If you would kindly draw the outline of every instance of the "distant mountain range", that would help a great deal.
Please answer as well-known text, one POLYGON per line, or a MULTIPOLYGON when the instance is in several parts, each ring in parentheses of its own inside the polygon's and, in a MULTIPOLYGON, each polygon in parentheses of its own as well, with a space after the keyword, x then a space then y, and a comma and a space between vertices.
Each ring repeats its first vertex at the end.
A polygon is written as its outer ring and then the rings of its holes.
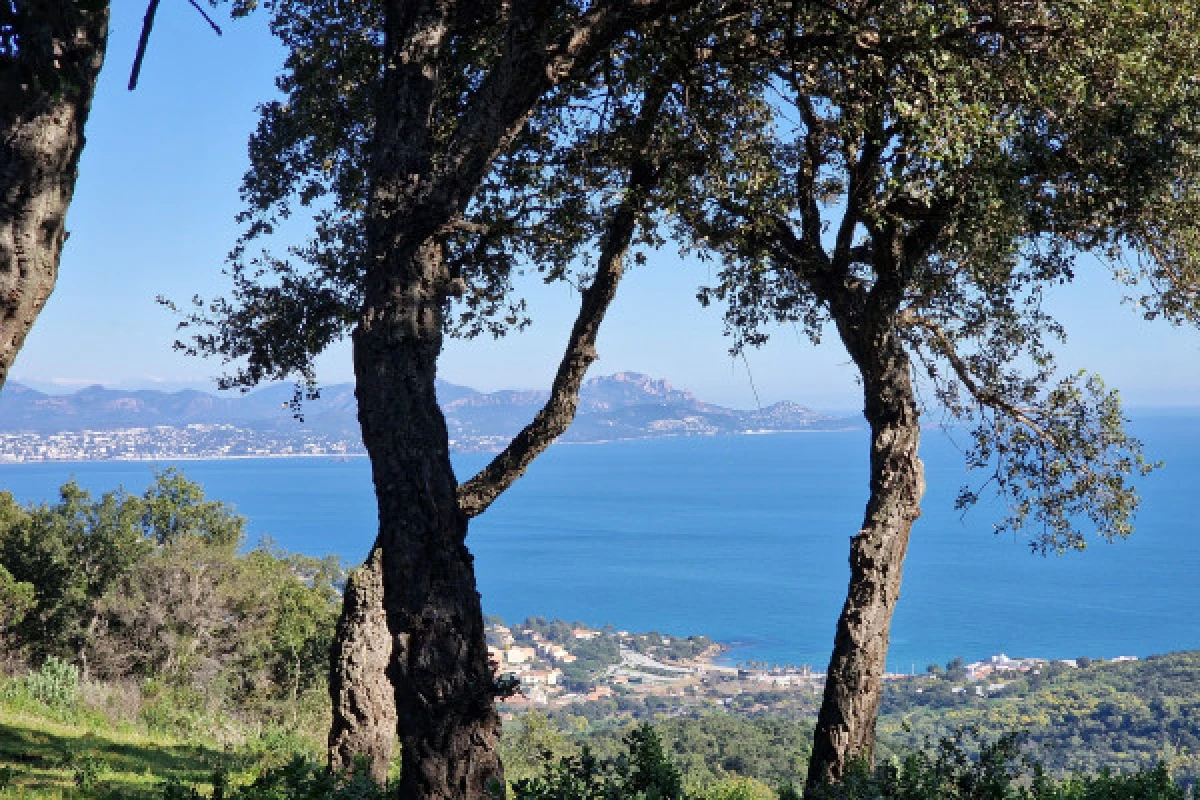
MULTIPOLYGON (((288 384, 273 385, 245 394, 218 395, 199 391, 117 390, 94 386, 66 395, 49 395, 11 381, 0 394, 0 434, 47 436, 72 432, 105 432, 161 427, 252 433, 260 442, 300 438, 310 441, 341 442, 341 452, 361 452, 353 385, 341 384, 322 387, 319 399, 303 403, 303 421, 294 418, 288 406, 295 390, 288 384)), ((701 401, 688 391, 674 388, 666 381, 635 373, 625 372, 591 379, 583 386, 577 420, 561 440, 571 442, 593 442, 686 435, 719 435, 858 427, 858 421, 824 415, 795 403, 781 402, 757 410, 736 410, 701 401)), ((525 425, 549 397, 544 390, 510 390, 486 393, 471 388, 439 381, 438 392, 455 451, 482 451, 499 449, 525 425)))

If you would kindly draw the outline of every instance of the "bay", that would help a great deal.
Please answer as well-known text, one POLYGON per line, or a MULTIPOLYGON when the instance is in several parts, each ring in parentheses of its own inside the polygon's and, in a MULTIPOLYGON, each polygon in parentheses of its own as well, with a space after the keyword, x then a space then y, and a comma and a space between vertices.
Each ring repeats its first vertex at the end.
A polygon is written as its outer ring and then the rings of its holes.
MULTIPOLYGON (((473 522, 469 538, 486 611, 512 621, 536 615, 684 635, 705 634, 736 646, 728 660, 825 665, 846 584, 849 539, 859 525, 866 496, 866 434, 850 431, 710 438, 700 437, 553 447, 489 511, 473 522)), ((905 672, 957 656, 972 660, 998 653, 1055 658, 1135 656, 1200 647, 1200 521, 1194 504, 1200 479, 1200 413, 1141 415, 1134 426, 1151 456, 1166 464, 1140 484, 1144 502, 1133 537, 1116 543, 1092 542, 1087 551, 1058 557, 1033 556, 1023 540, 991 533, 998 509, 985 503, 963 515, 952 508, 959 485, 982 478, 965 474, 960 450, 966 438, 934 429, 921 444, 929 490, 913 534, 892 641, 888 668, 905 672)), ((266 536, 284 548, 314 555, 336 553, 351 564, 363 559, 373 539, 376 519, 367 461, 298 458, 184 462, 177 464, 213 498, 227 501, 249 518, 250 541, 266 536)), ((59 484, 72 478, 95 493, 121 486, 138 493, 166 463, 92 462, 1 465, 0 484, 23 502, 53 501, 59 484)), ((456 470, 464 477, 485 463, 486 455, 456 457, 456 470)))

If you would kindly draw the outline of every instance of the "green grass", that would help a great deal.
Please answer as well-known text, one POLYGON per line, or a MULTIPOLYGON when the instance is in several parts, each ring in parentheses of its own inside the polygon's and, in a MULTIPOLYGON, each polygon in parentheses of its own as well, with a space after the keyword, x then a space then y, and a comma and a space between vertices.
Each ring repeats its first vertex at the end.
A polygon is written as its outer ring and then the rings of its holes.
POLYGON ((194 785, 206 785, 217 768, 234 769, 245 766, 243 759, 214 745, 180 741, 167 737, 133 731, 99 730, 56 722, 30 713, 0 709, 0 785, 8 775, 8 788, 0 788, 0 798, 53 798, 57 799, 106 797, 145 798, 161 796, 161 785, 170 778, 194 785))

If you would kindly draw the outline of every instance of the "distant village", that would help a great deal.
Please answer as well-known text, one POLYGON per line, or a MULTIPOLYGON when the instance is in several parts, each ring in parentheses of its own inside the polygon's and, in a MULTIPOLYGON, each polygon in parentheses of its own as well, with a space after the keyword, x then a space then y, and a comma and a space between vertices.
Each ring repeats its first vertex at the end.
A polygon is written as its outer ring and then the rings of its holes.
POLYGON ((317 456, 341 457, 365 453, 361 444, 297 428, 293 433, 279 434, 242 428, 228 424, 197 424, 182 426, 158 426, 103 430, 66 431, 55 433, 0 433, 0 463, 17 463, 55 461, 123 461, 317 456))
MULTIPOLYGON (((509 685, 511 693, 501 701, 501 712, 507 717, 528 709, 611 712, 659 707, 681 713, 697 706, 716 706, 753 713, 773 710, 772 701, 816 702, 823 690, 825 675, 808 665, 726 664, 718 662, 730 649, 703 636, 673 637, 653 632, 640 634, 608 627, 599 630, 582 624, 533 619, 512 627, 492 617, 487 626, 488 651, 497 679, 509 685)), ((1035 674, 1053 662, 1042 658, 1014 658, 1001 654, 969 664, 956 659, 944 669, 932 666, 922 674, 890 673, 884 677, 888 684, 920 695, 939 679, 952 678, 951 692, 988 696, 1002 693, 1008 683, 1031 672, 1035 674)), ((1080 666, 1075 659, 1055 662, 1068 668, 1080 666)), ((1132 661, 1136 658, 1124 655, 1111 661, 1132 661)))
MULTIPOLYGON (((355 439, 316 432, 300 427, 290 430, 257 430, 224 423, 197 423, 184 426, 157 426, 94 430, 65 431, 53 433, 19 432, 0 432, 0 464, 11 463, 98 461, 159 461, 168 460, 294 457, 325 457, 339 459, 367 454, 361 442, 355 439)), ((452 438, 450 444, 454 452, 492 452, 501 449, 509 437, 480 435, 452 438)))

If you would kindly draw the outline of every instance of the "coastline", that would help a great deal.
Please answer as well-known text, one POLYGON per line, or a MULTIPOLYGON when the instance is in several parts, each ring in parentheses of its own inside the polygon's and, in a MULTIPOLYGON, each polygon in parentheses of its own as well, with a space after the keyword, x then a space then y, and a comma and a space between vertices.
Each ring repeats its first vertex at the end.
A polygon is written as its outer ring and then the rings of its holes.
MULTIPOLYGON (((195 455, 191 454, 164 454, 121 456, 101 458, 89 457, 67 458, 16 458, 0 452, 0 466, 18 466, 28 464, 123 463, 150 463, 168 461, 190 462, 201 461, 238 461, 262 459, 328 459, 334 462, 367 457, 367 452, 346 452, 330 450, 325 452, 232 454, 195 455)), ((619 443, 687 439, 705 439, 802 434, 842 434, 862 431, 861 427, 847 426, 836 428, 817 428, 774 430, 750 430, 733 432, 668 434, 640 437, 625 437, 588 441, 557 441, 551 446, 596 446, 619 443)), ((479 455, 500 453, 504 447, 457 448, 451 445, 450 455, 479 455)))

